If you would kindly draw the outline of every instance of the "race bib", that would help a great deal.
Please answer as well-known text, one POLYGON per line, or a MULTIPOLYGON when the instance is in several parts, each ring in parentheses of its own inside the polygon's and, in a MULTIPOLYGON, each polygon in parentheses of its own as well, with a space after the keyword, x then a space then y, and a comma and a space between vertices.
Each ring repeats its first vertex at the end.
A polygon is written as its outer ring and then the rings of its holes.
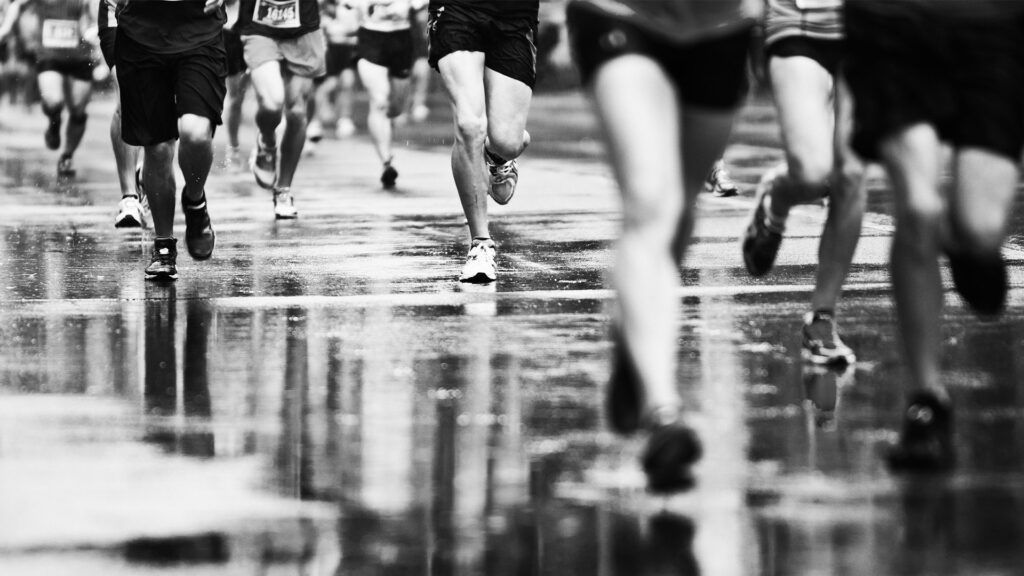
POLYGON ((42 47, 49 49, 71 49, 78 48, 81 43, 81 39, 79 21, 73 20, 45 19, 42 25, 42 47))
POLYGON ((836 9, 842 7, 842 0, 796 0, 796 4, 798 8, 803 10, 818 9, 836 9))
POLYGON ((285 29, 297 28, 301 27, 299 7, 299 0, 256 0, 255 8, 252 22, 270 27, 285 29))

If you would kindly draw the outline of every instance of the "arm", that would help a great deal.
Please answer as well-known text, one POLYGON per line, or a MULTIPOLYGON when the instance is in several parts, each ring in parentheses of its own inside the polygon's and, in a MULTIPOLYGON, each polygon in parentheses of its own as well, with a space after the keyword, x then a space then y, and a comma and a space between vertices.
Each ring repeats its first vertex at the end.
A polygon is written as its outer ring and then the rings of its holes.
POLYGON ((21 14, 22 8, 32 0, 14 0, 3 16, 3 20, 0 24, 0 42, 4 42, 11 33, 21 14))

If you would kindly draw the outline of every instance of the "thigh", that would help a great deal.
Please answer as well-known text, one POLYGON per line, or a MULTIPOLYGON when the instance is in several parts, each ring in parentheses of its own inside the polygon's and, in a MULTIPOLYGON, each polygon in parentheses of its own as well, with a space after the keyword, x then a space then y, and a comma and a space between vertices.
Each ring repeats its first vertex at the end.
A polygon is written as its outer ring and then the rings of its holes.
POLYGON ((537 52, 536 41, 536 25, 530 20, 508 22, 493 22, 492 27, 492 35, 488 42, 485 65, 490 70, 522 83, 532 90, 535 84, 537 52))
POLYGON ((318 78, 326 75, 326 40, 322 30, 315 30, 297 38, 288 40, 282 41, 280 47, 284 62, 284 66, 289 74, 310 79, 318 78))
POLYGON ((37 82, 41 97, 44 103, 50 105, 56 105, 64 102, 64 75, 53 69, 41 71, 37 74, 37 82))
POLYGON ((833 79, 829 72, 816 61, 804 56, 771 57, 769 63, 770 78, 785 150, 791 165, 832 167, 833 162, 834 109, 832 100, 833 79))
POLYGON ((484 73, 484 82, 486 93, 486 106, 488 125, 488 132, 491 139, 504 142, 517 141, 521 138, 526 126, 533 91, 531 87, 523 82, 487 68, 484 73))
POLYGON ((483 54, 487 43, 484 30, 486 19, 475 11, 457 6, 445 6, 444 10, 432 9, 429 16, 428 33, 428 61, 430 66, 440 71, 440 62, 452 54, 466 52, 483 54))
POLYGON ((175 93, 177 106, 176 111, 178 117, 190 114, 209 119, 215 125, 220 124, 224 100, 227 90, 226 84, 227 68, 226 53, 222 42, 217 42, 180 55, 176 59, 176 78, 175 93))
POLYGON ((665 214, 679 213, 668 208, 681 205, 683 182, 682 178, 680 116, 678 91, 661 66, 648 56, 627 54, 606 62, 596 69, 592 81, 592 88, 597 111, 605 132, 609 155, 616 172, 624 199, 624 209, 627 222, 651 218, 658 206, 666 208, 665 214))
POLYGON ((388 101, 390 96, 391 88, 389 77, 388 68, 364 58, 359 60, 357 66, 361 82, 366 90, 371 102, 380 103, 388 101))
MULTIPOLYGON (((178 135, 175 95, 175 72, 173 67, 162 63, 158 57, 153 56, 140 58, 134 61, 124 58, 120 51, 125 44, 119 41, 118 63, 115 69, 120 90, 122 137, 125 143, 137 146, 148 146, 176 139, 178 135)), ((134 46, 130 50, 137 58, 142 55, 134 46)))
POLYGON ((257 67, 250 69, 250 82, 260 104, 272 104, 278 106, 283 105, 285 98, 285 87, 280 62, 276 61, 266 61, 257 67))
POLYGON ((480 52, 457 51, 447 55, 438 62, 438 67, 441 75, 442 81, 456 114, 456 122, 465 115, 469 115, 482 117, 485 113, 484 66, 484 54, 480 52))

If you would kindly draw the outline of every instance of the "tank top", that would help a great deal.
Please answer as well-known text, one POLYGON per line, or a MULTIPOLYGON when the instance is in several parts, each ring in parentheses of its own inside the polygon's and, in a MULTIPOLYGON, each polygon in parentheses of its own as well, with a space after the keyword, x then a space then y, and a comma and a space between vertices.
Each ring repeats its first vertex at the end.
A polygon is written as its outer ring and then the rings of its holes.
POLYGON ((842 0, 767 0, 767 12, 765 16, 765 44, 769 45, 781 39, 796 36, 827 40, 841 40, 843 36, 842 20, 841 16, 842 0))
POLYGON ((360 28, 381 32, 390 32, 409 29, 411 25, 411 15, 413 8, 413 0, 361 0, 355 3, 359 12, 360 22, 360 28))
POLYGON ((226 21, 226 13, 222 7, 210 15, 204 12, 205 0, 129 0, 118 14, 118 35, 122 34, 156 54, 178 54, 217 42, 222 42, 223 26, 226 21))
POLYGON ((761 13, 761 0, 573 0, 574 7, 595 10, 629 23, 671 42, 684 42, 723 35, 750 27, 761 13))
POLYGON ((89 8, 85 0, 38 0, 36 7, 39 20, 39 43, 38 58, 50 60, 77 61, 91 59, 91 47, 85 41, 83 36, 82 15, 89 8))
POLYGON ((257 35, 275 38, 297 38, 320 28, 320 8, 318 0, 240 0, 238 30, 243 35, 257 35))

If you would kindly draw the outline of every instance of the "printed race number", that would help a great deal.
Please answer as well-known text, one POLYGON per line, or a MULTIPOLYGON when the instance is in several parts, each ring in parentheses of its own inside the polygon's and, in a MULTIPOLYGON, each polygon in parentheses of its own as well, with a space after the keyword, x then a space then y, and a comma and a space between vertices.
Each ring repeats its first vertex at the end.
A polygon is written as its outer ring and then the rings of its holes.
POLYGON ((299 7, 299 0, 257 0, 253 17, 255 23, 274 28, 297 28, 301 27, 299 7))
POLYGON ((80 46, 81 42, 81 38, 79 26, 79 21, 73 20, 45 19, 42 25, 42 47, 52 49, 59 49, 76 48, 80 46))

